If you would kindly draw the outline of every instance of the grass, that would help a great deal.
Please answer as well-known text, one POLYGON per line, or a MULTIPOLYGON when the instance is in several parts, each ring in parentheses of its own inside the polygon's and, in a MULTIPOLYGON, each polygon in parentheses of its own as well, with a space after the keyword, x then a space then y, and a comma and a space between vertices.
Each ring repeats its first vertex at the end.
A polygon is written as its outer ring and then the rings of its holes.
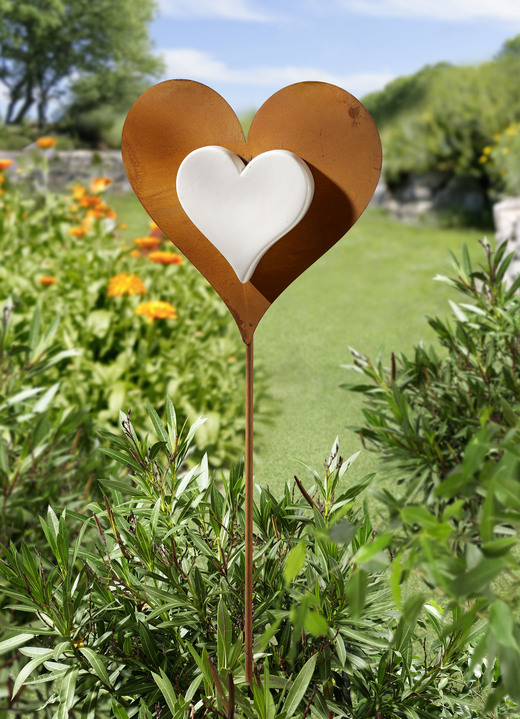
MULTIPOLYGON (((271 385, 271 421, 269 425, 257 423, 255 430, 255 480, 276 490, 301 470, 298 459, 320 469, 335 439, 339 435, 341 455, 347 457, 360 449, 359 438, 349 427, 362 421, 362 398, 341 388, 341 384, 355 379, 353 372, 340 367, 351 362, 350 347, 373 357, 380 351, 387 360, 393 352, 408 352, 421 341, 430 342, 433 337, 425 317, 449 314, 448 301, 453 295, 445 284, 432 281, 435 274, 450 274, 449 249, 458 254, 464 244, 476 249, 482 230, 454 229, 404 225, 375 210, 369 210, 340 242, 288 288, 275 302, 262 320, 255 334, 255 365, 268 373, 271 385)), ((129 226, 129 237, 146 231, 148 218, 134 197, 114 197, 112 203, 129 226)), ((361 476, 374 468, 375 457, 363 451, 353 468, 353 475, 361 476)))

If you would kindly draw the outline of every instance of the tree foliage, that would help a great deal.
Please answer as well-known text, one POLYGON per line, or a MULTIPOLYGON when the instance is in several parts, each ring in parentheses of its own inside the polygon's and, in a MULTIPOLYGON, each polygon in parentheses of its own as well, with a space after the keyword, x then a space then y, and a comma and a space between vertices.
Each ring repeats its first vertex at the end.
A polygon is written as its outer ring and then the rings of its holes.
POLYGON ((9 123, 20 123, 35 106, 40 126, 47 121, 49 102, 63 95, 71 78, 85 75, 94 76, 102 72, 123 70, 129 76, 142 78, 158 73, 161 62, 152 55, 147 26, 153 16, 153 1, 147 0, 0 0, 0 80, 8 89, 9 97, 5 119, 9 123))
POLYGON ((475 66, 455 66, 444 64, 424 68, 412 76, 397 79, 380 92, 369 95, 364 101, 375 120, 381 134, 385 158, 385 177, 389 183, 398 184, 410 174, 434 171, 450 176, 456 175, 476 177, 485 189, 495 184, 495 178, 489 175, 489 167, 480 161, 483 149, 493 143, 495 136, 505 130, 510 123, 520 120, 520 103, 517 89, 520 70, 519 37, 507 41, 494 60, 475 66))

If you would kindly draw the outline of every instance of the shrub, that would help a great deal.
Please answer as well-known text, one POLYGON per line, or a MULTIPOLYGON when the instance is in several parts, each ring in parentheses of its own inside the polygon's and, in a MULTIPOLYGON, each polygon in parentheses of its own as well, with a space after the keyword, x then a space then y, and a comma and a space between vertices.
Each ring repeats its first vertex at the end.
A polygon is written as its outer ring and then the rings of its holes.
POLYGON ((475 269, 466 250, 461 262, 453 258, 457 276, 450 278, 441 277, 472 302, 452 303, 453 323, 430 318, 443 352, 418 346, 412 358, 393 354, 391 367, 385 370, 380 359, 376 364, 354 352, 355 368, 369 380, 369 384, 348 386, 366 394, 365 425, 358 430, 364 442, 381 455, 384 469, 375 496, 388 511, 392 537, 389 545, 393 553, 391 584, 395 602, 401 607, 401 594, 411 577, 437 595, 440 604, 455 612, 457 631, 471 637, 470 625, 477 615, 482 620, 480 635, 468 667, 486 676, 491 688, 486 707, 489 712, 511 711, 520 701, 518 678, 520 674, 520 627, 518 622, 520 473, 519 428, 520 403, 519 364, 520 339, 518 281, 508 287, 503 280, 512 256, 505 256, 505 243, 494 251, 484 242, 485 263, 475 269), (509 710, 499 704, 507 698, 509 710))
POLYGON ((64 350, 55 340, 59 325, 58 316, 43 330, 38 309, 34 310, 30 325, 16 320, 16 307, 9 301, 3 309, 0 330, 0 476, 2 491, 2 506, 0 514, 0 542, 11 541, 18 545, 22 541, 33 541, 35 525, 39 527, 38 516, 50 503, 65 502, 71 507, 77 506, 82 495, 88 497, 94 462, 93 451, 97 443, 87 415, 80 409, 60 406, 61 385, 70 369, 66 366, 78 351, 64 350))
MULTIPOLYGON (((492 61, 476 66, 459 67, 442 64, 424 68, 414 75, 397 79, 379 93, 374 93, 363 99, 368 109, 372 113, 380 130, 385 158, 385 178, 389 184, 399 184, 410 174, 435 171, 449 178, 458 175, 476 178, 484 190, 501 191, 505 177, 499 177, 490 164, 481 161, 483 150, 496 142, 496 136, 506 132, 509 125, 520 121, 520 108, 516 88, 520 58, 516 52, 502 52, 492 61)), ((511 167, 506 169, 506 176, 515 174, 511 157, 511 167)))
POLYGON ((48 545, 36 559, 27 546, 5 548, 0 568, 7 595, 38 615, 39 620, 12 633, 0 645, 0 651, 19 651, 10 669, 13 685, 9 700, 10 711, 38 711, 42 716, 83 712, 91 716, 144 717, 226 716, 290 719, 294 717, 430 717, 479 716, 479 694, 485 687, 484 679, 466 671, 469 660, 468 643, 481 635, 477 619, 465 617, 465 632, 461 633, 457 615, 452 618, 432 601, 424 605, 424 597, 413 597, 398 614, 394 611, 383 574, 389 562, 389 533, 375 535, 359 499, 371 476, 353 484, 346 481, 353 459, 342 461, 336 442, 321 474, 309 469, 315 484, 308 491, 299 479, 277 499, 267 489, 257 488, 254 506, 255 533, 254 628, 256 673, 250 693, 245 685, 242 643, 244 571, 243 465, 239 463, 219 485, 209 474, 206 460, 188 472, 183 467, 197 426, 179 429, 173 405, 167 400, 167 424, 148 406, 154 436, 139 439, 126 414, 121 416, 123 435, 109 437, 114 448, 104 450, 127 470, 102 481, 107 493, 103 502, 90 505, 87 515, 49 510, 41 523, 48 545), (95 549, 83 538, 94 530, 98 535, 95 549), (71 541, 70 526, 79 521, 79 536, 71 541), (433 640, 422 636, 427 626, 434 632, 433 640))
POLYGON ((450 322, 435 318, 427 320, 436 334, 441 350, 419 344, 411 358, 403 354, 392 354, 391 367, 385 368, 380 357, 376 362, 354 351, 354 368, 368 379, 368 383, 352 383, 344 386, 350 390, 363 393, 369 404, 363 412, 366 424, 356 428, 365 445, 378 451, 385 462, 385 473, 393 476, 409 501, 435 503, 435 490, 460 463, 468 442, 481 427, 490 424, 497 439, 504 437, 517 420, 520 403, 519 362, 520 342, 519 295, 520 280, 508 287, 503 280, 513 255, 505 256, 506 245, 502 244, 494 253, 487 242, 482 242, 485 263, 474 269, 466 247, 461 262, 452 256, 456 277, 435 277, 453 286, 467 301, 459 303, 449 302, 454 313, 450 322))

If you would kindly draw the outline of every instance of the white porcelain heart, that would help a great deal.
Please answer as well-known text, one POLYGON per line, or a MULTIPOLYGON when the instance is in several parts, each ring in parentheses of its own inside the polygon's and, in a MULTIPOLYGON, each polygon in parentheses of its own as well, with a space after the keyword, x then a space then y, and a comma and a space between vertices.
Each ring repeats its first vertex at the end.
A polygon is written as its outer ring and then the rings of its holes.
POLYGON ((300 222, 310 206, 314 191, 314 181, 311 171, 303 160, 292 152, 281 150, 268 151, 257 156, 247 164, 239 157, 224 147, 206 146, 195 150, 184 158, 177 173, 176 185, 179 201, 189 218, 200 231, 225 257, 243 284, 250 279, 259 261, 268 249, 300 222))

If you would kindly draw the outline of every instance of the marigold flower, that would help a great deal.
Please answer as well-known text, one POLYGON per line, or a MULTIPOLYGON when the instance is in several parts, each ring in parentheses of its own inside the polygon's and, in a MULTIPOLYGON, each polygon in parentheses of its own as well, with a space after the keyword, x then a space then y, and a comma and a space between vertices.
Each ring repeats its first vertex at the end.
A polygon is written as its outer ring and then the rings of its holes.
POLYGON ((182 256, 177 253, 170 252, 166 251, 157 251, 149 253, 148 257, 151 261, 165 265, 170 264, 183 265, 183 260, 182 256))
POLYGON ((89 191, 92 194, 98 193, 103 191, 114 181, 110 178, 102 177, 96 177, 92 179, 90 184, 89 191))
POLYGON ((139 250, 135 249, 136 250, 132 250, 129 254, 130 257, 135 258, 139 257, 141 256, 141 252, 139 250))
POLYGON ((4 158, 5 159, 0 159, 0 171, 3 171, 7 169, 13 164, 13 160, 12 159, 4 158))
POLYGON ((161 243, 161 239, 156 237, 150 236, 146 236, 148 237, 143 237, 135 238, 134 242, 139 248, 144 249, 157 248, 161 243))
POLYGON ((119 229, 122 230, 128 229, 128 224, 126 223, 120 223, 119 225, 119 229))
POLYGON ((54 147, 56 144, 56 139, 53 137, 40 137, 36 142, 38 148, 43 149, 48 149, 54 147))
POLYGON ((80 199, 79 203, 81 207, 87 208, 96 207, 102 203, 102 199, 97 195, 88 195, 84 194, 80 199))
POLYGON ((57 284, 58 280, 54 277, 50 276, 41 276, 39 279, 40 284, 44 286, 48 286, 57 284))
POLYGON ((150 230, 154 230, 159 229, 158 226, 155 221, 151 220, 150 219, 149 226, 150 230))
POLYGON ((69 229, 69 233, 75 237, 80 238, 84 237, 86 233, 86 229, 83 227, 72 227, 70 228, 69 229))
POLYGON ((175 307, 168 302, 164 301, 151 301, 140 303, 136 309, 135 314, 146 317, 148 322, 150 323, 157 319, 177 319, 178 317, 175 307))
POLYGON ((69 211, 74 213, 78 211, 79 207, 77 204, 72 204, 68 206, 68 209, 69 211))
POLYGON ((79 200, 83 197, 84 197, 86 193, 86 189, 84 185, 77 184, 73 186, 72 192, 72 196, 75 201, 79 200))
POLYGON ((146 287, 140 278, 134 273, 130 274, 123 272, 110 278, 107 293, 109 297, 117 297, 125 295, 142 295, 146 293, 146 287))

